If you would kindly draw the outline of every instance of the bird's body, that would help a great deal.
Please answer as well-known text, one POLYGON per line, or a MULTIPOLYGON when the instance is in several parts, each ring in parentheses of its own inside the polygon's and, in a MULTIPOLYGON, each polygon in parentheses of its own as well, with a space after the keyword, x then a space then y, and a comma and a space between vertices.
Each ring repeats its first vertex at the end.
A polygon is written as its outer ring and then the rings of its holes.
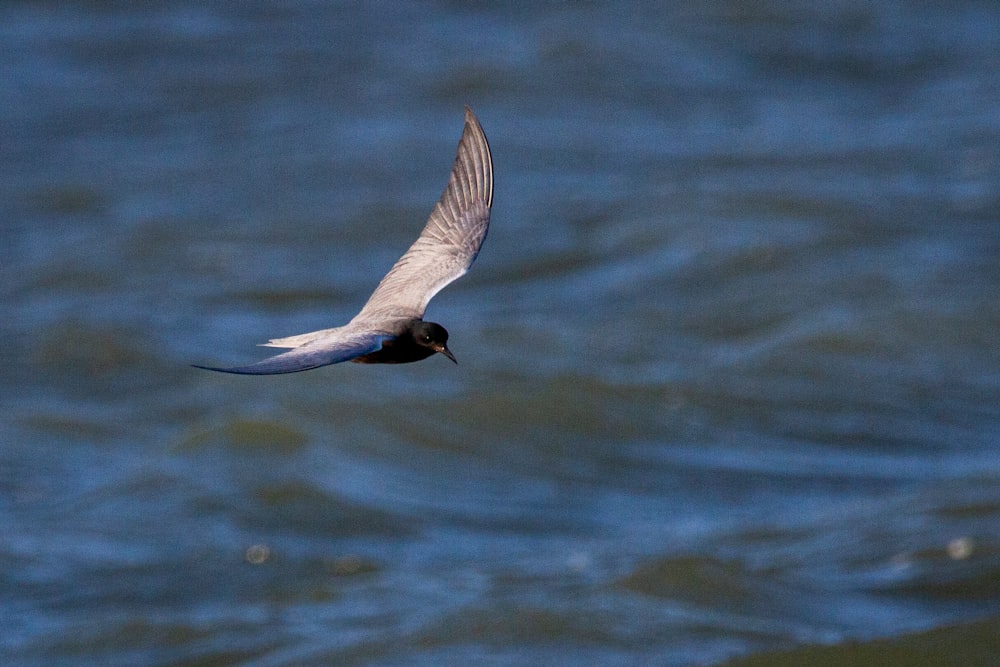
POLYGON ((448 334, 446 330, 438 324, 419 320, 412 320, 403 324, 402 331, 391 338, 383 340, 381 348, 376 351, 351 359, 354 363, 381 363, 392 364, 419 361, 439 352, 446 355, 451 360, 457 362, 446 345, 448 334))
POLYGON ((359 313, 345 326, 270 340, 265 346, 291 349, 286 352, 246 366, 227 368, 197 367, 224 372, 243 374, 275 374, 297 372, 345 361, 361 363, 405 363, 422 360, 438 352, 457 362, 447 347, 448 333, 441 325, 422 320, 427 304, 438 291, 465 273, 476 258, 488 231, 493 186, 491 157, 487 140, 474 114, 466 106, 465 125, 449 181, 419 237, 383 278, 359 313))

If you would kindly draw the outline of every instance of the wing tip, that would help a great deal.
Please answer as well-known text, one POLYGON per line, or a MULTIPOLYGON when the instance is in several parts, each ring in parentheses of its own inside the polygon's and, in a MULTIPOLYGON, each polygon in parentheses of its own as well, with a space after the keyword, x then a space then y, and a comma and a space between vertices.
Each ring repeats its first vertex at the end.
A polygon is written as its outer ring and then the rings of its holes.
POLYGON ((190 364, 191 368, 216 372, 226 373, 230 373, 235 372, 231 369, 218 367, 212 367, 204 365, 194 364, 190 364))
POLYGON ((466 138, 471 135, 475 136, 478 150, 474 150, 476 157, 476 161, 481 163, 482 170, 475 179, 477 185, 482 191, 483 198, 488 209, 492 207, 493 191, 493 174, 492 155, 488 140, 478 118, 469 105, 465 103, 464 107, 465 115, 465 130, 461 139, 459 154, 456 158, 456 167, 460 159, 462 144, 470 144, 474 142, 466 142, 466 138))
POLYGON ((227 368, 204 366, 206 365, 190 364, 192 368, 230 374, 242 374, 247 375, 266 374, 259 371, 252 370, 250 366, 232 367, 227 368))

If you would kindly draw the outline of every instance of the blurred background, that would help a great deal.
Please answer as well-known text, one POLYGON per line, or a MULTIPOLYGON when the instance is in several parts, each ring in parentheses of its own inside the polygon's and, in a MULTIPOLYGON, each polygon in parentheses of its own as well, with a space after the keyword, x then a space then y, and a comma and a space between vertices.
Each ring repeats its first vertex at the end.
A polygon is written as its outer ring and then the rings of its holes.
POLYGON ((985 664, 1000 651, 1000 12, 995 2, 814 2, 542 3, 197 3, 178 0, 142 3, 5 2, 0 9, 0 650, 7 665, 600 664, 604 665, 823 664, 865 654, 883 664, 985 664), (189 363, 239 364, 265 357, 257 342, 346 323, 418 233, 447 180, 467 103, 476 111, 492 144, 496 184, 491 233, 472 272, 436 296, 426 316, 448 328, 459 367, 440 356, 407 366, 340 365, 282 377, 236 377, 191 369, 189 363))

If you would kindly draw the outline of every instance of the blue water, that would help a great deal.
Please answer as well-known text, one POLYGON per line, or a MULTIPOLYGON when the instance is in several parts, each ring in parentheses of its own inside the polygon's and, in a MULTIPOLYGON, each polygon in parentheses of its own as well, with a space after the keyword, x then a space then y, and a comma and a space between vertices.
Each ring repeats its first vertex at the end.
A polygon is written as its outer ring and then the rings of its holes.
POLYGON ((1000 14, 992 3, 786 3, 560 4, 517 7, 406 4, 242 3, 214 6, 167 1, 134 7, 15 2, 0 7, 0 524, 0 656, 16 665, 713 664, 799 646, 896 638, 1000 619, 1000 14), (283 377, 234 377, 191 369, 189 363, 234 364, 260 359, 260 341, 345 323, 416 235, 446 182, 465 104, 475 109, 492 144, 496 182, 491 232, 473 271, 435 297, 426 315, 448 327, 459 367, 440 357, 405 366, 342 365, 283 377))

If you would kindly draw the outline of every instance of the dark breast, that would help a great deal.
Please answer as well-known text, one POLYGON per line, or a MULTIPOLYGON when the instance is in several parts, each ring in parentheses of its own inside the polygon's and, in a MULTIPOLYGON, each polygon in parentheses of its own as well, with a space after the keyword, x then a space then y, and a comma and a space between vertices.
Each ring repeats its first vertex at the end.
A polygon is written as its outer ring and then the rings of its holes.
POLYGON ((403 336, 383 342, 382 348, 374 352, 351 360, 356 363, 380 363, 389 364, 408 363, 422 360, 436 353, 433 349, 417 345, 412 337, 404 334, 403 336))

